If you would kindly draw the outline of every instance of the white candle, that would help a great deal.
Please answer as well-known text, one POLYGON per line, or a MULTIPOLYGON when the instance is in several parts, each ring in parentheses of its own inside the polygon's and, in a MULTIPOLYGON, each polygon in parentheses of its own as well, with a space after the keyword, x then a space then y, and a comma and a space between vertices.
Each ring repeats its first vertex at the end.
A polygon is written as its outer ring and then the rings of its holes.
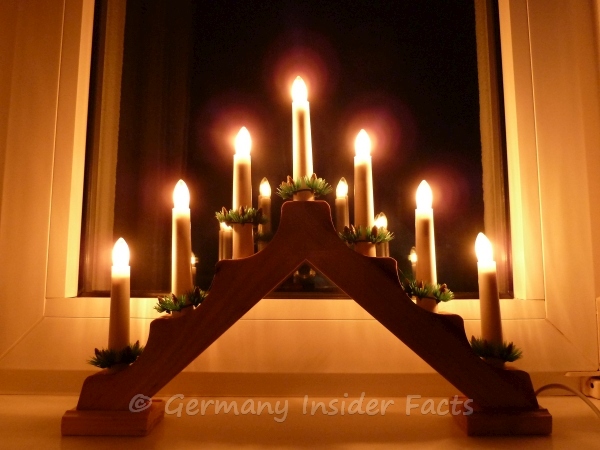
POLYGON ((430 187, 424 179, 417 188, 416 199, 415 226, 416 234, 415 238, 416 244, 416 251, 418 258, 416 269, 416 279, 425 283, 437 284, 436 260, 432 202, 432 192, 430 187))
POLYGON ((309 103, 307 99, 307 86, 299 75, 292 84, 292 121, 293 143, 293 177, 295 181, 306 176, 310 177, 313 173, 312 146, 310 120, 309 103))
POLYGON ((219 240, 219 261, 225 259, 232 259, 232 228, 225 223, 220 221, 219 240))
POLYGON ((416 273, 417 257, 416 248, 413 246, 410 251, 408 258, 411 264, 411 268, 413 276, 414 277, 416 278, 416 273))
POLYGON ((121 350, 129 345, 130 303, 130 270, 129 261, 130 257, 128 245, 123 238, 119 238, 115 243, 112 254, 111 283, 111 294, 108 345, 109 349, 117 350, 121 350))
POLYGON ((240 206, 247 208, 252 206, 251 162, 250 152, 252 144, 250 134, 246 128, 242 127, 236 136, 235 145, 234 165, 233 170, 233 201, 232 208, 237 211, 240 206))
POLYGON ((371 144, 370 138, 363 128, 358 134, 355 140, 354 174, 354 227, 361 226, 365 231, 372 228, 374 224, 373 185, 372 179, 371 144))
MULTIPOLYGON (((375 226, 377 227, 378 231, 383 233, 387 232, 388 223, 386 215, 382 211, 375 218, 375 226)), ((376 256, 381 257, 389 257, 389 242, 382 242, 376 245, 376 256)))
POLYGON ((271 229, 271 187, 266 177, 261 180, 259 189, 260 194, 258 198, 258 205, 262 212, 264 216, 268 218, 268 220, 265 224, 261 224, 259 227, 261 233, 270 233, 271 229))
POLYGON ((493 249, 489 240, 483 233, 479 233, 476 239, 475 248, 478 261, 478 275, 481 321, 482 338, 491 343, 502 344, 503 340, 498 288, 497 280, 496 263, 493 259, 493 249))
POLYGON ((348 193, 348 186, 347 182, 343 176, 339 182, 336 189, 335 210, 336 224, 336 228, 338 232, 343 232, 344 228, 345 227, 349 226, 349 216, 348 193))
POLYGON ((171 287, 172 293, 178 296, 193 290, 192 272, 190 263, 192 254, 191 245, 191 233, 190 210, 189 206, 190 200, 190 195, 187 186, 183 180, 179 180, 175 187, 173 195, 174 205, 172 212, 172 258, 171 287))

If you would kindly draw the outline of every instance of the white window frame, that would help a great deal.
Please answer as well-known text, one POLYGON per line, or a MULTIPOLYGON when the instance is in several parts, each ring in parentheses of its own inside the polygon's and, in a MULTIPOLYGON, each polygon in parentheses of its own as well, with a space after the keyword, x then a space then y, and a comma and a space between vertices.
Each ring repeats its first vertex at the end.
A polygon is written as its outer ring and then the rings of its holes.
MULTIPOLYGON (((598 197, 600 192, 599 123, 597 34, 589 14, 598 10, 598 0, 570 2, 567 11, 559 0, 499 0, 505 97, 513 271, 515 299, 501 301, 505 335, 525 349, 526 357, 518 366, 534 373, 598 372, 598 322, 596 314, 600 284, 600 215, 598 197), (544 43, 558 33, 565 47, 547 49, 544 43)), ((0 126, 0 303, 5 314, 0 315, 0 377, 6 391, 15 392, 34 389, 24 381, 14 381, 15 372, 53 370, 62 377, 48 390, 63 391, 79 385, 63 375, 85 373, 91 369, 84 363, 93 348, 105 345, 109 304, 108 298, 76 298, 77 287, 93 9, 93 0, 65 0, 42 6, 29 2, 0 5, 0 39, 4 42, 0 62, 12 72, 8 80, 0 77, 0 108, 10 112, 0 126)), ((365 344, 364 333, 372 333, 374 343, 366 344, 367 350, 389 357, 389 350, 378 349, 388 344, 389 334, 352 300, 263 300, 222 338, 223 343, 207 349, 209 355, 190 366, 190 372, 282 372, 288 366, 269 351, 269 334, 283 324, 293 336, 307 326, 326 344, 333 328, 346 336, 339 353, 365 344), (237 335, 242 340, 250 325, 256 335, 268 336, 256 341, 252 354, 232 368, 228 364, 237 335)), ((382 361, 372 372, 423 373, 432 369, 414 359, 401 344, 394 351, 397 364, 382 361)), ((145 340, 150 320, 156 316, 153 299, 132 299, 132 333, 145 340)), ((455 312, 464 317, 467 334, 478 334, 478 300, 465 300, 442 305, 444 311, 455 312)), ((355 370, 347 361, 333 356, 324 370, 334 372, 355 370)), ((298 367, 296 371, 319 372, 319 367, 298 367)))

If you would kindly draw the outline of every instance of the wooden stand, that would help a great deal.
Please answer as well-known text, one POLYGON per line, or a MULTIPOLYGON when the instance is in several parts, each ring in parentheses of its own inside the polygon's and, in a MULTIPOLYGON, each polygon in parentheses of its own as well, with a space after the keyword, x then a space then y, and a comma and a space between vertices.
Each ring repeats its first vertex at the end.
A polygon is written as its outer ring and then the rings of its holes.
POLYGON ((73 409, 66 412, 63 416, 61 423, 61 434, 64 436, 143 436, 148 435, 151 431, 164 417, 164 405, 162 400, 157 399, 153 399, 151 404, 148 408, 138 412, 124 411, 81 410, 73 409))
MULTIPOLYGON (((552 431, 552 418, 547 409, 540 408, 532 410, 488 410, 482 409, 474 405, 470 405, 470 409, 467 410, 462 402, 457 409, 459 413, 453 416, 461 428, 469 436, 490 436, 519 435, 549 435, 552 431)), ((462 397, 463 402, 466 399, 462 397)))
MULTIPOLYGON (((85 379, 76 411, 104 412, 115 417, 128 413, 129 403, 136 395, 153 396, 257 303, 306 261, 321 272, 452 384, 483 411, 516 411, 525 430, 531 413, 540 411, 529 376, 526 372, 497 369, 487 364, 474 354, 467 339, 462 318, 456 315, 431 313, 414 304, 400 286, 395 259, 366 257, 348 248, 335 232, 328 203, 321 201, 284 202, 279 228, 269 245, 262 251, 252 256, 236 260, 223 260, 217 263, 215 276, 208 296, 198 308, 180 317, 165 316, 152 321, 146 349, 136 362, 124 370, 113 374, 99 373, 85 379)), ((513 434, 512 428, 497 426, 498 434, 513 434)), ((496 423, 479 414, 483 422, 496 423)))

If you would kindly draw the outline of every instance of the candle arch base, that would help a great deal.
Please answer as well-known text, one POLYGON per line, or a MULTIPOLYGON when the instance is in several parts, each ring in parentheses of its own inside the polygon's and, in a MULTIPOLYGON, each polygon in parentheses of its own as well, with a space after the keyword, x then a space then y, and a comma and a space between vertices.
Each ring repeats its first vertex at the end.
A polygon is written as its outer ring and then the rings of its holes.
MULTIPOLYGON (((259 253, 244 259, 219 261, 209 294, 199 307, 180 317, 161 317, 151 322, 149 338, 143 353, 136 362, 124 370, 111 374, 102 371, 87 378, 84 382, 77 407, 63 416, 62 435, 79 434, 94 435, 93 424, 100 417, 105 421, 107 416, 134 418, 138 413, 130 412, 130 405, 136 396, 152 397, 273 289, 305 262, 309 263, 338 286, 393 334, 444 377, 477 406, 479 423, 494 425, 495 434, 551 434, 552 416, 539 407, 529 375, 522 371, 497 369, 484 362, 473 352, 465 334, 463 318, 452 314, 433 314, 419 307, 406 295, 399 281, 395 259, 365 257, 352 250, 339 238, 332 222, 329 205, 324 201, 284 202, 279 228, 269 245, 259 253), (500 413, 518 417, 520 425, 517 430, 509 419, 498 426, 495 419, 500 413)), ((115 424, 115 435, 127 434, 119 424, 115 424)), ((130 435, 139 435, 139 429, 132 426, 130 435)))

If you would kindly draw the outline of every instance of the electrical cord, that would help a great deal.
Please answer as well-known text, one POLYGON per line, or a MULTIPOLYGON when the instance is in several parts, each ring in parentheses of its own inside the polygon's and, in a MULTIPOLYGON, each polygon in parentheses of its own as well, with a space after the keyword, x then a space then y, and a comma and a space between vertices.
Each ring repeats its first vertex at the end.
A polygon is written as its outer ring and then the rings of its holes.
POLYGON ((593 410, 596 415, 600 418, 600 411, 585 395, 580 392, 575 390, 568 386, 562 384, 556 383, 545 385, 536 390, 535 393, 536 396, 542 392, 546 390, 553 389, 563 389, 568 391, 578 396, 593 410))

